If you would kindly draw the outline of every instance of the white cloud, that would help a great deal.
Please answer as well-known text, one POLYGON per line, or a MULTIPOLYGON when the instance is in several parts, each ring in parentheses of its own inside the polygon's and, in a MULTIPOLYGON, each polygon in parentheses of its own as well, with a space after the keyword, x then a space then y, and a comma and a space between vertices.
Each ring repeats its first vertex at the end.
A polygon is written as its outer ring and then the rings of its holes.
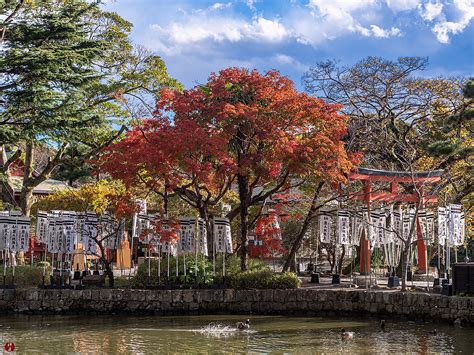
POLYGON ((302 63, 292 56, 281 53, 279 53, 267 59, 267 64, 269 63, 273 63, 273 62, 278 66, 286 67, 286 68, 290 67, 297 70, 302 71, 306 70, 308 67, 308 65, 302 63))
POLYGON ((308 5, 310 12, 299 9, 291 20, 293 31, 296 35, 299 43, 317 45, 325 40, 332 39, 342 36, 349 33, 358 33, 365 37, 386 38, 401 35, 400 29, 393 27, 389 29, 385 29, 377 25, 373 24, 368 27, 362 23, 371 23, 379 18, 380 2, 377 0, 334 0, 330 1, 324 0, 310 0, 308 5))
POLYGON ((433 20, 441 15, 443 10, 443 4, 441 3, 433 3, 429 2, 424 5, 419 7, 420 9, 420 14, 423 19, 427 21, 433 21, 433 20))
POLYGON ((153 37, 153 47, 169 55, 174 55, 185 52, 198 51, 202 52, 218 46, 214 44, 246 42, 258 43, 264 46, 270 44, 285 43, 290 40, 306 45, 317 46, 326 41, 352 34, 379 39, 386 39, 402 35, 402 30, 407 33, 411 30, 410 23, 417 24, 416 17, 428 24, 440 43, 449 43, 450 36, 460 33, 467 27, 474 16, 474 0, 378 0, 308 0, 307 5, 293 4, 287 12, 271 17, 266 13, 256 13, 257 0, 239 0, 252 9, 253 17, 249 18, 235 12, 235 1, 217 1, 206 8, 184 11, 181 18, 174 18, 168 23, 151 25, 153 37), (389 17, 391 12, 388 8, 399 15, 389 17))
POLYGON ((419 0, 386 0, 386 3, 389 8, 395 12, 412 10, 417 8, 421 3, 421 1, 419 0))
POLYGON ((214 10, 218 10, 228 8, 232 6, 232 3, 230 2, 223 4, 225 3, 221 3, 217 2, 210 6, 209 9, 214 10))
POLYGON ((371 28, 371 32, 374 37, 381 38, 386 38, 400 35, 400 29, 393 27, 390 29, 385 29, 381 28, 376 25, 371 25, 370 28, 371 28))
POLYGON ((444 19, 438 22, 433 26, 432 31, 436 34, 437 40, 441 43, 446 44, 450 42, 450 34, 454 35, 460 33, 469 25, 471 21, 474 17, 474 1, 470 0, 454 0, 453 3, 454 11, 456 15, 456 18, 450 21, 444 19))
POLYGON ((254 11, 256 10, 255 3, 257 1, 253 0, 245 0, 246 5, 250 8, 249 9, 253 10, 254 11))
POLYGON ((230 41, 228 42, 250 41, 270 43, 275 42, 281 42, 290 36, 289 31, 277 20, 273 20, 262 17, 258 17, 248 21, 242 19, 218 16, 203 16, 199 13, 182 22, 174 22, 165 27, 156 24, 151 25, 151 29, 155 30, 159 35, 157 47, 169 54, 176 54, 182 51, 186 45, 190 45, 207 40, 217 42, 230 41))

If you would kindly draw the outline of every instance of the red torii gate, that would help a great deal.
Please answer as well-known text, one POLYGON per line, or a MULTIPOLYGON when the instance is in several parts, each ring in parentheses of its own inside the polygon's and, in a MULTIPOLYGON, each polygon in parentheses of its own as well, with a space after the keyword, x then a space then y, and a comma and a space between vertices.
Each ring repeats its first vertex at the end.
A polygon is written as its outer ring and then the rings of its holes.
MULTIPOLYGON (((351 199, 366 202, 370 214, 371 202, 400 202, 415 203, 421 200, 422 206, 424 206, 428 203, 437 203, 437 196, 433 195, 425 195, 423 192, 423 185, 428 184, 436 184, 441 180, 442 170, 438 170, 429 172, 416 172, 390 171, 356 167, 349 175, 349 181, 360 181, 364 184, 363 193, 354 193, 349 195, 351 199), (412 183, 416 185, 420 194, 416 193, 412 194, 404 194, 399 192, 399 183, 412 183), (372 192, 372 182, 383 182, 390 183, 390 192, 372 192)), ((425 243, 422 238, 420 222, 417 218, 416 225, 418 261, 418 270, 423 273, 427 272, 427 252, 425 243)), ((364 232, 360 242, 360 273, 364 275, 370 273, 370 242, 364 232)))

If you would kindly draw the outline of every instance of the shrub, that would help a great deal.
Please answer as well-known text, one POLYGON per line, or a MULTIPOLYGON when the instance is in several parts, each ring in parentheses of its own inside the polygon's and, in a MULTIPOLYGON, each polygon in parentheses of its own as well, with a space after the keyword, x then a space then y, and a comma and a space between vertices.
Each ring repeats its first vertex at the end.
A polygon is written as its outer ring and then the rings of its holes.
POLYGON ((134 280, 126 276, 121 276, 119 277, 114 278, 114 288, 118 288, 121 289, 126 288, 130 288, 134 280))
MULTIPOLYGON (((212 264, 205 258, 201 256, 195 257, 195 255, 186 255, 186 275, 184 275, 184 259, 181 254, 178 259, 178 276, 176 276, 176 258, 171 256, 170 257, 170 278, 167 280, 167 268, 168 262, 166 256, 161 259, 160 267, 161 281, 163 283, 171 283, 181 285, 210 285, 214 280, 212 273, 212 264), (196 275, 196 269, 197 271, 197 278, 196 275)), ((148 261, 146 258, 144 263, 139 265, 137 272, 131 283, 132 287, 137 288, 144 288, 148 283, 148 261)), ((158 275, 158 263, 157 259, 152 259, 150 262, 150 284, 157 284, 159 280, 158 275)))
MULTIPOLYGON (((42 283, 43 273, 43 267, 24 265, 20 266, 15 266, 15 278, 14 282, 17 287, 20 288, 36 287, 42 283)), ((12 284, 13 271, 12 267, 8 267, 6 274, 6 284, 12 284)), ((49 284, 51 269, 48 266, 46 269, 46 278, 45 280, 46 284, 49 284)), ((0 274, 1 282, 3 282, 3 264, 0 268, 0 274)))
MULTIPOLYGON (((225 262, 226 276, 236 275, 242 272, 241 269, 240 258, 235 255, 226 256, 225 262)), ((250 258, 248 261, 248 271, 257 271, 270 270, 270 268, 266 262, 261 259, 257 258, 250 258)), ((216 259, 216 272, 218 275, 222 275, 223 261, 223 255, 218 255, 216 259)))
POLYGON ((275 273, 270 270, 257 270, 255 271, 248 271, 230 275, 228 279, 231 287, 237 289, 292 289, 300 287, 300 282, 296 274, 289 272, 279 274, 275 273))

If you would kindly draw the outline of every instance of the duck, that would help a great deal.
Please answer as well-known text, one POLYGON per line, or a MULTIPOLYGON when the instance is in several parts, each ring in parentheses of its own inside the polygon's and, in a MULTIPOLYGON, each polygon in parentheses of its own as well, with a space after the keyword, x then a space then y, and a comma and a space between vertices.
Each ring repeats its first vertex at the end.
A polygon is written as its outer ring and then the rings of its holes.
POLYGON ((438 333, 437 329, 434 329, 428 333, 431 335, 435 335, 434 336, 438 335, 438 333))
POLYGON ((250 320, 248 319, 244 322, 238 322, 237 324, 237 328, 240 330, 245 330, 250 328, 250 320))
POLYGON ((380 323, 381 330, 383 331, 387 330, 385 329, 386 323, 386 321, 385 320, 381 320, 380 323))
POLYGON ((352 332, 346 331, 343 327, 341 330, 341 337, 344 339, 352 339, 354 335, 354 333, 352 332))

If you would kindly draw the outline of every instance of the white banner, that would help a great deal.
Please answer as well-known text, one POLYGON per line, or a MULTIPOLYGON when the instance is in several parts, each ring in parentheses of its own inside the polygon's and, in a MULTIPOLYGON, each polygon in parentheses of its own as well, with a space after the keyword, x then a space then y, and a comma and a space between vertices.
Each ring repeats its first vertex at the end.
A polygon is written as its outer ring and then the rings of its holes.
POLYGON ((332 241, 332 219, 330 213, 327 211, 320 211, 319 220, 319 225, 320 239, 321 243, 331 243, 332 241))
POLYGON ((435 240, 434 235, 434 214, 432 211, 428 211, 426 215, 426 227, 425 231, 426 235, 426 239, 429 240, 430 243, 434 243, 435 240))
POLYGON ((27 252, 29 248, 29 235, 30 225, 31 221, 29 217, 18 217, 16 221, 17 237, 18 242, 17 246, 17 250, 12 249, 12 250, 20 252, 27 252))
POLYGON ((352 240, 351 238, 352 244, 358 244, 358 243, 360 239, 363 228, 363 217, 362 212, 358 211, 357 211, 353 213, 352 212, 351 231, 352 240))
POLYGON ((10 227, 14 222, 13 218, 10 222, 10 217, 9 219, 8 215, 3 215, 3 213, 0 217, 0 250, 9 250, 9 241, 10 227))
POLYGON ((213 234, 215 246, 215 253, 233 253, 232 246, 232 242, 230 222, 228 218, 220 217, 214 217, 213 222, 214 232, 213 234))
POLYGON ((46 242, 47 238, 48 219, 48 215, 47 212, 42 211, 38 211, 36 221, 36 238, 39 242, 44 243, 46 242))
POLYGON ((338 243, 342 245, 350 245, 350 215, 348 211, 342 211, 342 210, 337 212, 337 216, 338 236, 338 243))
MULTIPOLYGON (((403 231, 403 239, 406 240, 409 238, 413 222, 414 216, 414 212, 412 211, 404 211, 403 216, 403 227, 402 225, 403 231)), ((412 239, 416 238, 416 234, 414 229, 412 239)), ((416 226, 413 227, 415 228, 416 226)))
POLYGON ((64 238, 64 247, 63 251, 67 254, 72 254, 74 251, 75 242, 76 238, 76 221, 75 219, 65 218, 63 221, 62 227, 64 238))
POLYGON ((385 236, 386 219, 385 212, 384 210, 374 210, 371 214, 373 226, 374 236, 373 240, 374 242, 374 246, 378 246, 379 247, 383 245, 384 244, 385 236))
POLYGON ((193 217, 179 217, 180 228, 179 253, 196 253, 202 254, 208 256, 207 237, 207 230, 205 222, 201 217, 197 219, 193 217), (197 235, 195 234, 197 229, 197 235))
POLYGON ((443 246, 446 244, 447 234, 447 218, 446 213, 447 211, 445 207, 438 207, 438 243, 443 246))
POLYGON ((451 204, 449 207, 448 231, 448 242, 450 246, 458 246, 463 244, 463 240, 461 228, 461 205, 457 205, 451 204))

